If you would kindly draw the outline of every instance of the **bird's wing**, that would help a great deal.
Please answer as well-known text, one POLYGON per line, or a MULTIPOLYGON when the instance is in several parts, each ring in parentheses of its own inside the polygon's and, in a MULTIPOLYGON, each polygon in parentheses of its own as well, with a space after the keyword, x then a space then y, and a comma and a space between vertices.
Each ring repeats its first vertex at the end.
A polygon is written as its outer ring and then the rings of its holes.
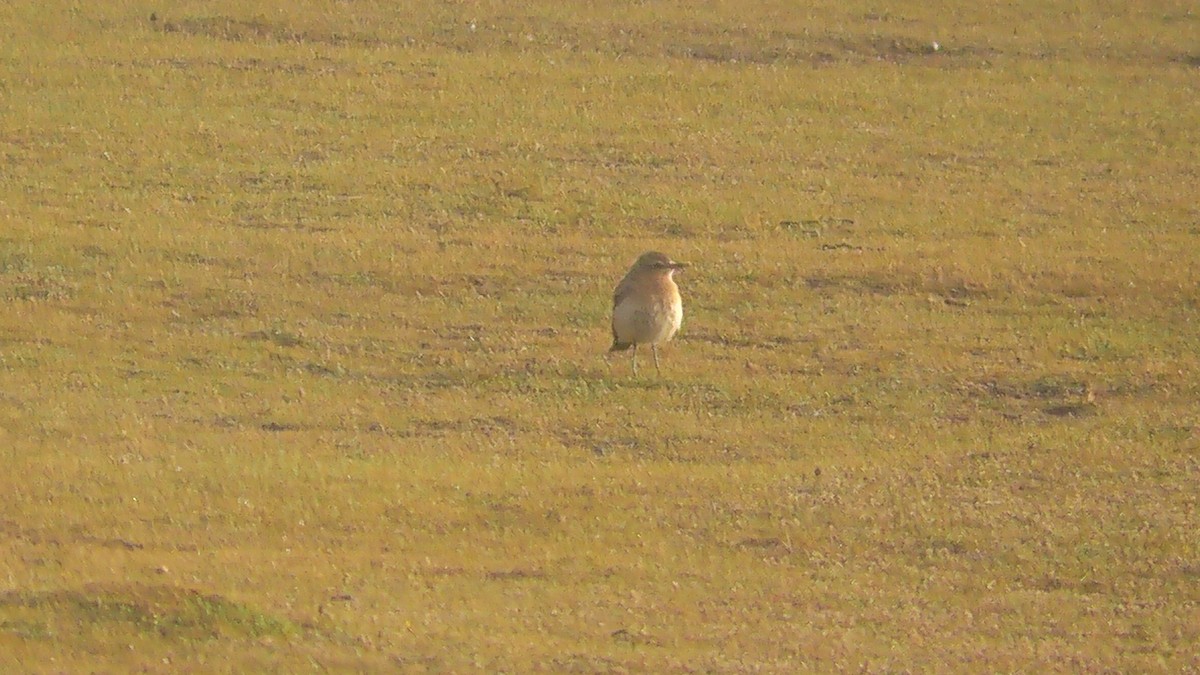
POLYGON ((629 277, 627 276, 620 282, 614 291, 613 300, 613 308, 614 310, 634 291, 634 286, 629 277))
POLYGON ((613 313, 612 322, 613 344, 613 350, 618 350, 629 346, 621 343, 618 336, 616 321, 616 310, 622 303, 626 299, 633 293, 634 286, 628 275, 617 285, 614 291, 613 298, 613 313))

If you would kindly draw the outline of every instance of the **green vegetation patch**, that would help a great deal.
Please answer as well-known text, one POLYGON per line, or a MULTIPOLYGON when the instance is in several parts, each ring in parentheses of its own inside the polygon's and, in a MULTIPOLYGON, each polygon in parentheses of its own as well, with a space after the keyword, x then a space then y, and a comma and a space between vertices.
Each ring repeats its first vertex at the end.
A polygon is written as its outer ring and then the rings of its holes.
POLYGON ((51 639, 84 631, 109 632, 126 630, 174 640, 200 640, 224 638, 258 638, 272 636, 283 637, 297 633, 297 627, 289 621, 266 614, 217 594, 206 594, 195 590, 164 585, 129 584, 123 585, 93 584, 79 589, 52 591, 10 591, 0 595, 0 631, 36 639, 51 639))

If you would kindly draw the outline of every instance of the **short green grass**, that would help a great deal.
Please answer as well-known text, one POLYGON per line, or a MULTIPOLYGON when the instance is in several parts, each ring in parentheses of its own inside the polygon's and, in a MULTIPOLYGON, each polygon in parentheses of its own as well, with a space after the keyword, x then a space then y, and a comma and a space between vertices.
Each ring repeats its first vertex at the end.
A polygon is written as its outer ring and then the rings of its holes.
POLYGON ((1200 123, 1200 16, 1190 2, 1013 2, 997 7, 938 2, 315 3, 135 2, 87 4, 6 3, 0 10, 0 599, 0 663, 6 671, 210 670, 621 671, 1180 671, 1200 668, 1200 411, 1200 123), (632 258, 652 247, 685 261, 685 331, 663 352, 664 374, 605 358, 610 291, 632 258))

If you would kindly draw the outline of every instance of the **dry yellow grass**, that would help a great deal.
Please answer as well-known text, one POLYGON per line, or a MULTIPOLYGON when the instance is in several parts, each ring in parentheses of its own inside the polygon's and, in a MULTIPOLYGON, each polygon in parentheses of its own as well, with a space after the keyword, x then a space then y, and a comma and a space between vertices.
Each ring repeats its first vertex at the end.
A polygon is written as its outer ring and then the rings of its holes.
POLYGON ((1179 670, 1200 669, 1200 553, 1197 549, 1200 430, 1199 127, 1200 17, 1189 2, 1044 3, 1028 0, 997 8, 928 1, 883 9, 871 2, 535 4, 256 3, 5 3, 0 15, 0 501, 0 670, 12 671, 394 669, 445 671, 1179 670), (605 367, 612 279, 637 253, 656 247, 689 262, 686 321, 663 379, 605 367))

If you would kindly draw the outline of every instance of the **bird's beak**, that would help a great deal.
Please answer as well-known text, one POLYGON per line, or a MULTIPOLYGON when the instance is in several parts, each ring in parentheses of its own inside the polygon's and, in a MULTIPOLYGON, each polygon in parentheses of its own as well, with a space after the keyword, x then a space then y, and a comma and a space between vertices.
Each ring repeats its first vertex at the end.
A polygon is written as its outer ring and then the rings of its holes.
POLYGON ((676 270, 682 270, 687 268, 689 266, 685 263, 679 262, 673 262, 670 264, 670 268, 676 270))

